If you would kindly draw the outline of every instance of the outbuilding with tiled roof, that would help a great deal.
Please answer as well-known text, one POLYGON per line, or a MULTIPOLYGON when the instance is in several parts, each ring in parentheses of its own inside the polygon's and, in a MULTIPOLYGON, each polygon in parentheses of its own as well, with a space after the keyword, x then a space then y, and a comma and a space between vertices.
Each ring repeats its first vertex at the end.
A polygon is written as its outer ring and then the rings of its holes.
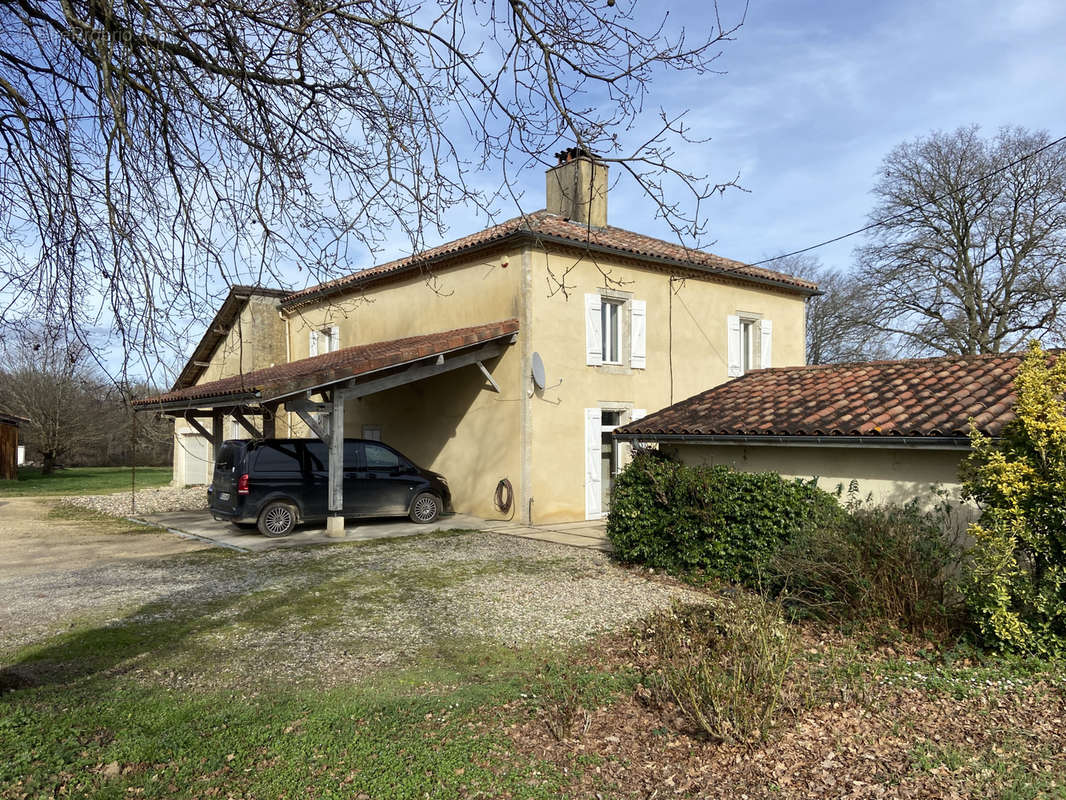
POLYGON ((748 471, 774 471, 790 477, 815 478, 828 490, 855 488, 861 496, 873 495, 876 499, 903 502, 917 496, 928 496, 935 485, 958 497, 958 466, 969 451, 971 430, 996 438, 1013 416, 1015 393, 1013 382, 1023 355, 1009 353, 761 369, 707 390, 616 430, 618 441, 654 443, 690 464, 723 464, 748 471))

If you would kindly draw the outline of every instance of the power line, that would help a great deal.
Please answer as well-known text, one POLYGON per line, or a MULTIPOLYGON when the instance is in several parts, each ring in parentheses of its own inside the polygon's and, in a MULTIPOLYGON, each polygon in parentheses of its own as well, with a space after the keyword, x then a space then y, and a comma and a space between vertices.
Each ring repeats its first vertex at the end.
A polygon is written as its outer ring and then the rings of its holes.
MULTIPOLYGON (((890 223, 912 212, 911 209, 874 222, 855 230, 801 249, 748 264, 748 266, 759 266, 826 246, 890 223)), ((961 188, 965 190, 1021 163, 1061 143, 1066 142, 1066 136, 1062 136, 1038 149, 975 179, 961 188)), ((917 205, 919 209, 937 203, 955 193, 947 192, 917 205)))

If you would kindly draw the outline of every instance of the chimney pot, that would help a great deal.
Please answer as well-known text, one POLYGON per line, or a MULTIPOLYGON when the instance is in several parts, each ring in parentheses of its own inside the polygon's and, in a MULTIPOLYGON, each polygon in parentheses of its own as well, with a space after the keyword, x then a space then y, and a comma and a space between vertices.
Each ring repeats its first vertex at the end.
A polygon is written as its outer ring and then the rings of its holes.
POLYGON ((558 164, 546 171, 546 210, 563 218, 595 228, 607 226, 607 166, 584 148, 570 147, 555 154, 558 164))

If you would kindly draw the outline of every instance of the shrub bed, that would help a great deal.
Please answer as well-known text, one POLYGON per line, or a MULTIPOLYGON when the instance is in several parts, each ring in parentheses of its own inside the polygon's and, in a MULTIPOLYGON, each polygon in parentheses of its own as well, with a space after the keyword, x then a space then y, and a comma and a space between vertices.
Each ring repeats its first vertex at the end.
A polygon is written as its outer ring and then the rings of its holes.
POLYGON ((770 584, 793 613, 837 622, 858 619, 883 619, 910 631, 946 633, 956 630, 963 614, 957 585, 962 549, 950 535, 946 507, 925 511, 914 501, 903 505, 869 506, 851 502, 835 524, 807 529, 781 547, 770 560, 770 584))
POLYGON ((781 545, 806 531, 833 524, 843 513, 834 497, 816 487, 813 481, 787 480, 774 473, 742 473, 726 467, 689 466, 666 458, 655 451, 639 451, 617 478, 606 532, 620 559, 691 576, 707 576, 759 586, 771 557, 781 545))
POLYGON ((779 605, 747 592, 739 592, 706 605, 676 605, 652 618, 637 645, 648 651, 656 668, 644 674, 642 683, 661 704, 673 704, 692 727, 719 742, 752 742, 765 738, 776 720, 783 693, 783 686, 795 652, 796 636, 785 623, 779 605))

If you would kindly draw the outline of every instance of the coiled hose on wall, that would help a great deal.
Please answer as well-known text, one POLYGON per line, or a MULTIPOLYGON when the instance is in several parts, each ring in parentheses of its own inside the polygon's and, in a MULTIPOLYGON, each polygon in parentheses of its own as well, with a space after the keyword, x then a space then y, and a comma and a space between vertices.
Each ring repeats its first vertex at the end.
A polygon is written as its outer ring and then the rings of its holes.
POLYGON ((512 509, 514 495, 512 485, 508 479, 504 478, 497 485, 494 496, 494 502, 495 508, 504 514, 508 514, 512 509))

